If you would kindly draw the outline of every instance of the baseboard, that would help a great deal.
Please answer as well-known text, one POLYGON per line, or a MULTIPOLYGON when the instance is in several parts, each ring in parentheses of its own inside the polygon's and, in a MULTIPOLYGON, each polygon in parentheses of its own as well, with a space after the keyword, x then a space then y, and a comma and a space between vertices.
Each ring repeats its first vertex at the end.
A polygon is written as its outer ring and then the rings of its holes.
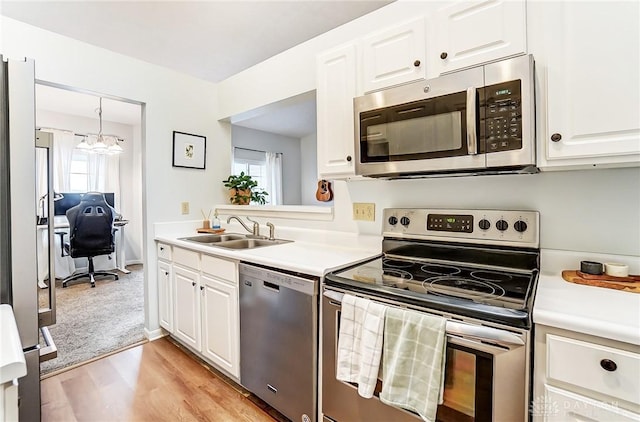
POLYGON ((145 326, 144 333, 146 337, 149 341, 153 341, 166 336, 169 334, 166 331, 161 328, 156 329, 156 330, 149 331, 145 326))
POLYGON ((139 260, 128 260, 126 261, 126 265, 134 265, 143 264, 143 261, 138 259, 139 260))

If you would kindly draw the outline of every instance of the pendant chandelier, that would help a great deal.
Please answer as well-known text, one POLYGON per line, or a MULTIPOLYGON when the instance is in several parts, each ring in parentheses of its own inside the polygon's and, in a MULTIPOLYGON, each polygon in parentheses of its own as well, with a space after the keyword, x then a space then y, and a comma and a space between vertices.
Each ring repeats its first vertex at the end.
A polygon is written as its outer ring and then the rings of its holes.
POLYGON ((90 134, 84 135, 81 141, 76 147, 76 149, 83 150, 91 153, 102 154, 119 154, 123 152, 123 148, 118 144, 124 140, 114 135, 104 135, 102 132, 102 96, 99 99, 99 106, 96 110, 99 117, 99 134, 90 134))

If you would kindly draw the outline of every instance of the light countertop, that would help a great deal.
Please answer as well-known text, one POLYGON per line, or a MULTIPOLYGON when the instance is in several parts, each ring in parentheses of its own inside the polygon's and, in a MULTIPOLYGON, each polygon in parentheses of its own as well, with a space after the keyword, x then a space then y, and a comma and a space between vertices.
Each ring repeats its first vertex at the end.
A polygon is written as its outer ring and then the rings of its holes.
MULTIPOLYGON (((251 249, 235 250, 198 244, 193 242, 179 240, 180 237, 191 236, 197 234, 190 230, 177 230, 165 231, 160 228, 156 227, 156 240, 176 246, 216 256, 254 263, 320 277, 334 270, 376 257, 381 254, 381 236, 361 235, 349 233, 288 228, 278 228, 276 238, 291 240, 294 242, 251 249)), ((241 226, 225 226, 227 233, 247 234, 241 226)))
POLYGON ((640 345, 640 294, 599 287, 576 284, 565 281, 561 275, 562 270, 579 269, 581 259, 600 262, 621 262, 629 265, 630 274, 640 274, 640 257, 626 256, 619 256, 548 250, 541 250, 541 272, 534 304, 533 319, 534 323, 633 344, 640 345))

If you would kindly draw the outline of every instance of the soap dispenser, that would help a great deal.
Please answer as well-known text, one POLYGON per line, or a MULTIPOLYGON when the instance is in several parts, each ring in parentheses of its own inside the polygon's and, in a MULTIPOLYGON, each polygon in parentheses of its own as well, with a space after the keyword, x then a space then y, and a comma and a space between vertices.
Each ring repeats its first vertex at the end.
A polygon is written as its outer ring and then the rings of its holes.
POLYGON ((220 221, 218 217, 217 208, 214 213, 214 217, 212 221, 212 228, 215 229, 220 229, 220 221))

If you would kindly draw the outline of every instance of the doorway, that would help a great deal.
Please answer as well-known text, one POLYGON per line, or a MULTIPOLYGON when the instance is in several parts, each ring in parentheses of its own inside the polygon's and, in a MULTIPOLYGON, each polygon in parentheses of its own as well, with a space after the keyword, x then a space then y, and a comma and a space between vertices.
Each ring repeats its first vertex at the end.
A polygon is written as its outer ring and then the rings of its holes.
MULTIPOLYGON (((41 373, 45 377, 144 341, 144 285, 142 236, 143 220, 142 185, 142 104, 39 81, 36 84, 36 126, 40 131, 52 133, 53 139, 53 175, 55 215, 37 217, 53 217, 56 235, 54 251, 56 322, 48 328, 58 349, 57 358, 41 363, 41 373), (64 277, 87 270, 88 262, 86 258, 71 258, 65 251, 64 245, 69 243, 65 206, 72 206, 73 199, 89 191, 103 192, 115 211, 117 221, 115 253, 94 258, 95 269, 115 272, 119 277, 96 277, 96 287, 92 289, 87 277, 69 282, 66 288, 61 287, 64 277), (101 154, 83 149, 81 144, 95 144, 99 136, 108 144, 119 146, 122 152, 116 153, 110 149, 108 154, 101 154)), ((47 267, 41 268, 40 262, 47 259, 38 251, 38 267, 39 301, 45 300, 51 285, 47 267)), ((38 191, 36 201, 44 196, 38 191)), ((38 230, 39 243, 43 234, 38 230)))

